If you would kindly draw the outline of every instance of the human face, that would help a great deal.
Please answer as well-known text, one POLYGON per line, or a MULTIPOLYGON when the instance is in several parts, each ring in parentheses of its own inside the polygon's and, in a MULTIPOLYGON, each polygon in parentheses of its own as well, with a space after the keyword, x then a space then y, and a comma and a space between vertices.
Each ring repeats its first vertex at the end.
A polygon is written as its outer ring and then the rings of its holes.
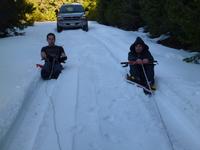
POLYGON ((47 41, 49 45, 50 46, 54 46, 55 44, 55 40, 54 36, 50 35, 47 37, 47 41))
POLYGON ((143 45, 141 44, 137 44, 135 47, 135 48, 136 53, 141 53, 143 50, 143 45))

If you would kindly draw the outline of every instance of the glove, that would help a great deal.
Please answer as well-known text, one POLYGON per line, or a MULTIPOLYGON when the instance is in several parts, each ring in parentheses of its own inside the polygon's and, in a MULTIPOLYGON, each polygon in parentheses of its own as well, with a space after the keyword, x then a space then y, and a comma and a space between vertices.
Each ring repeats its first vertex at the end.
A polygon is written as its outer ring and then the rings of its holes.
POLYGON ((61 62, 59 63, 65 63, 65 60, 67 60, 67 58, 68 57, 65 56, 61 57, 59 61, 61 62))
POLYGON ((143 64, 148 64, 149 62, 149 60, 147 59, 143 59, 143 64))
POLYGON ((136 64, 142 64, 143 63, 142 59, 138 59, 134 62, 136 62, 136 64))

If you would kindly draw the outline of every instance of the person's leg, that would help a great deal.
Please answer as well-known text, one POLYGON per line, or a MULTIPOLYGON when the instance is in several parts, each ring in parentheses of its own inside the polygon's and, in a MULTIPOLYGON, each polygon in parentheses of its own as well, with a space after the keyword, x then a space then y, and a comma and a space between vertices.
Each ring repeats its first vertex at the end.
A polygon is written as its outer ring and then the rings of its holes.
POLYGON ((47 62, 46 61, 43 67, 42 66, 41 75, 42 79, 47 80, 48 80, 51 72, 51 64, 47 62))
POLYGON ((142 69, 140 65, 130 65, 130 75, 136 80, 140 82, 141 82, 142 73, 142 69))
POLYGON ((61 64, 57 63, 54 65, 52 77, 53 79, 57 79, 63 68, 61 64))
POLYGON ((148 80, 151 85, 153 85, 155 81, 154 78, 154 65, 144 65, 145 70, 148 80))

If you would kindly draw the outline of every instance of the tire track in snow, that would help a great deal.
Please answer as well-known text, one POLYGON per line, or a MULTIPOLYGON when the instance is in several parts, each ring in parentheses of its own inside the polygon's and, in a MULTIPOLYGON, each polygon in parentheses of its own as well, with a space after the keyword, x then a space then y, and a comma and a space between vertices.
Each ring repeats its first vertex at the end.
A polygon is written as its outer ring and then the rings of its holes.
MULTIPOLYGON (((123 78, 126 74, 127 73, 124 68, 122 68, 120 63, 121 61, 121 59, 120 58, 115 55, 117 54, 114 54, 112 50, 107 46, 106 42, 105 42, 98 38, 90 34, 89 36, 93 37, 91 38, 94 39, 100 42, 106 50, 106 51, 111 57, 115 63, 117 68, 119 69, 122 75, 123 78)), ((117 42, 113 44, 114 45, 116 45, 117 42)), ((110 42, 110 39, 107 40, 110 42)), ((103 36, 102 39, 104 38, 103 36)), ((125 54, 125 51, 124 52, 125 54)))
POLYGON ((89 36, 93 37, 91 38, 93 39, 97 39, 95 40, 101 43, 101 45, 103 45, 105 49, 106 49, 108 53, 111 57, 117 64, 120 63, 120 59, 117 57, 115 55, 106 44, 105 42, 104 42, 100 39, 90 34, 89 36))
MULTIPOLYGON (((143 103, 143 104, 149 112, 151 117, 152 116, 154 118, 158 118, 155 120, 154 121, 158 122, 159 126, 159 128, 163 130, 163 134, 165 134, 166 140, 167 140, 171 150, 175 150, 174 145, 170 136, 169 133, 168 129, 163 119, 163 117, 161 113, 160 112, 159 106, 158 106, 156 101, 154 97, 156 95, 151 96, 153 97, 141 96, 137 95, 137 99, 140 99, 143 103)), ((143 91, 142 88, 141 91, 143 91)))
POLYGON ((64 150, 67 149, 71 150, 76 148, 75 144, 72 143, 76 143, 76 139, 78 131, 77 127, 78 127, 76 116, 76 114, 79 103, 76 102, 76 98, 79 94, 77 92, 78 88, 77 84, 78 78, 77 79, 78 73, 78 63, 75 64, 76 67, 70 67, 74 65, 73 63, 71 65, 70 59, 66 68, 62 73, 59 78, 56 82, 56 86, 48 92, 50 96, 53 101, 56 113, 55 115, 53 111, 51 102, 49 100, 49 106, 47 111, 45 115, 45 119, 42 123, 40 131, 37 137, 37 139, 34 145, 33 150, 54 149, 60 149, 64 150), (58 135, 56 138, 56 133, 57 132, 59 136, 59 141, 58 139, 58 135), (55 130, 55 122, 57 127, 56 131, 55 130), (73 79, 70 78, 73 76, 73 79), (55 116, 56 120, 53 117, 55 116))
MULTIPOLYGON (((186 106, 189 105, 189 109, 195 110, 193 109, 195 109, 193 105, 189 103, 190 101, 189 97, 187 96, 189 95, 184 94, 184 91, 179 91, 179 89, 178 88, 174 89, 176 88, 170 88, 173 86, 170 86, 170 84, 164 80, 162 81, 167 88, 169 90, 167 91, 173 94, 171 95, 177 95, 175 96, 179 97, 180 101, 181 102, 185 104, 186 106)), ((194 85, 187 85, 187 87, 194 87, 194 85)), ((161 93, 165 93, 162 89, 161 92, 161 93)), ((186 83, 183 84, 186 85, 186 83)), ((196 87, 198 87, 197 85, 196 87)), ((197 111, 196 113, 198 113, 197 111)))
POLYGON ((79 85, 80 87, 79 79, 80 67, 79 69, 80 65, 79 63, 78 67, 76 81, 77 79, 76 88, 76 99, 75 110, 74 115, 75 113, 75 122, 74 126, 75 130, 73 131, 72 142, 72 150, 77 150, 75 148, 76 144, 75 137, 76 139, 76 134, 77 130, 76 132, 78 126, 77 123, 78 114, 79 100, 79 85))
MULTIPOLYGON (((96 41, 93 43, 101 43, 101 46, 103 46, 104 51, 112 57, 109 58, 113 58, 110 60, 113 60, 118 68, 122 70, 121 65, 119 68, 119 65, 118 65, 120 61, 120 59, 117 59, 119 58, 114 55, 114 54, 105 43, 96 37, 88 33, 87 32, 87 36, 91 37, 90 38, 90 40, 96 41)), ((101 124, 101 119, 100 110, 97 111, 98 123, 98 129, 102 139, 107 138, 104 133, 103 130, 103 128, 101 124)), ((98 91, 97 93, 97 87, 95 85, 97 85, 97 83, 95 79, 94 75, 94 73, 92 77, 93 77, 94 84, 95 98, 95 102, 97 107, 99 107, 99 105, 97 95, 98 91)), ((93 72, 95 72, 94 70, 93 72)))
POLYGON ((35 79, 39 77, 37 75, 30 85, 26 93, 25 92, 24 102, 12 126, 2 144, 2 148, 0 149, 10 150, 14 150, 12 149, 19 150, 25 150, 30 149, 33 144, 39 130, 41 122, 42 122, 44 115, 44 110, 46 110, 47 106, 47 102, 41 104, 37 99, 37 94, 39 95, 42 93, 39 91, 43 90, 44 86, 41 79, 35 79), (31 128, 32 126, 35 130, 34 134, 31 128), (37 108, 33 110, 33 106, 37 108), (23 127, 27 127, 25 129, 21 128, 23 127))
MULTIPOLYGON (((90 79, 91 81, 95 81, 92 84, 93 88, 92 87, 93 91, 87 91, 89 92, 93 92, 89 94, 94 96, 92 97, 95 102, 95 106, 88 106, 88 108, 86 107, 82 104, 80 106, 80 100, 84 99, 80 96, 80 92, 82 92, 84 85, 79 82, 83 82, 82 81, 79 76, 84 74, 84 71, 95 72, 94 68, 93 68, 89 70, 88 69, 80 71, 82 70, 80 69, 82 65, 83 64, 87 66, 88 61, 88 57, 90 52, 87 55, 87 50, 82 57, 81 55, 81 57, 84 61, 83 60, 80 64, 80 58, 79 61, 78 70, 76 80, 77 80, 76 91, 76 98, 75 115, 75 126, 74 124, 75 131, 73 134, 72 146, 72 150, 76 150, 77 148, 77 144, 76 139, 78 132, 79 129, 78 129, 80 125, 82 124, 78 123, 78 117, 79 119, 82 115, 81 113, 81 109, 88 109, 88 112, 85 112, 84 111, 83 116, 87 114, 84 114, 84 113, 88 113, 87 115, 97 115, 97 119, 98 131, 97 133, 101 133, 99 134, 102 135, 102 130, 100 124, 100 119, 98 107, 98 101, 96 95, 96 86, 94 74, 93 73, 90 79), (87 58, 87 59, 83 59, 83 57, 86 58, 87 58)), ((95 149, 93 150, 99 149, 99 146, 96 146, 96 141, 95 143, 90 141, 90 148, 95 149)), ((91 129, 92 131, 97 129, 91 129)), ((93 118, 87 118, 90 119, 95 119, 93 118)), ((90 85, 92 83, 87 83, 90 85)), ((88 63, 91 64, 91 62, 88 63)), ((87 120, 90 121, 92 120, 87 120)), ((84 68, 83 66, 82 68, 84 68)), ((84 123, 83 121, 82 123, 84 123)), ((92 121, 91 123, 93 123, 92 121)), ((98 140, 97 142, 99 142, 98 140)))
MULTIPOLYGON (((161 89, 158 91, 162 92, 160 93, 167 96, 168 98, 170 94, 171 96, 172 94, 172 98, 176 97, 177 98, 175 102, 178 101, 179 101, 179 105, 182 104, 181 106, 189 106, 188 110, 189 109, 194 110, 194 106, 191 104, 189 104, 190 100, 187 96, 188 95, 182 95, 184 94, 183 91, 181 95, 180 93, 181 92, 176 89, 170 87, 173 87, 169 85, 169 83, 164 80, 161 82, 165 83, 159 86, 164 86, 164 84, 166 88, 167 87, 167 91, 165 88, 165 91, 164 91, 161 89), (169 94, 166 94, 167 93, 169 94)), ((198 113, 197 111, 196 113, 198 113)))
POLYGON ((48 82, 46 84, 45 91, 47 98, 48 96, 52 107, 53 113, 53 118, 54 128, 56 135, 57 143, 59 150, 62 150, 62 148, 60 140, 60 135, 59 134, 57 125, 56 120, 56 111, 54 101, 51 95, 49 95, 47 90, 49 81, 45 81, 48 82))
MULTIPOLYGON (((156 101, 153 102, 155 107, 153 108, 156 110, 154 110, 158 115, 158 117, 163 126, 163 130, 164 128, 166 135, 167 140, 168 138, 169 144, 172 150, 174 150, 174 146, 170 136, 166 125, 164 121, 161 113, 160 112, 158 104, 157 105, 156 101)), ((107 45, 107 43, 101 40, 102 39, 106 39, 104 35, 104 37, 102 36, 103 37, 101 39, 94 37, 95 36, 89 35, 96 39, 101 43, 102 43, 102 44, 110 55, 115 61, 115 62, 119 63, 120 61, 120 60, 110 49, 107 45)), ((121 46, 117 43, 119 42, 115 42, 110 39, 107 38, 107 42, 108 41, 113 43, 113 45, 114 45, 118 44, 116 45, 121 46)), ((143 98, 144 100, 144 97, 143 98)))
MULTIPOLYGON (((107 49, 107 54, 108 52, 111 57, 115 62, 115 63, 119 64, 120 60, 119 58, 118 60, 118 57, 114 55, 114 54, 109 48, 106 44, 105 42, 101 41, 102 40, 95 37, 90 35, 93 39, 95 39, 101 43, 105 49, 106 51, 107 49)), ((101 130, 103 129, 99 129, 101 130)), ((121 66, 120 67, 121 69, 121 66)), ((102 132, 103 131, 101 131, 101 132, 102 132)))
POLYGON ((179 95, 174 89, 170 88, 166 81, 163 81, 168 88, 165 88, 165 91, 162 90, 162 87, 160 87, 159 91, 157 91, 159 95, 159 97, 154 97, 155 100, 158 104, 159 109, 163 111, 161 111, 162 116, 166 116, 163 118, 166 124, 171 137, 174 142, 174 145, 175 149, 182 150, 198 150, 200 149, 200 145, 197 139, 199 134, 198 129, 195 129, 195 127, 190 121, 178 107, 170 103, 171 102, 170 101, 175 100, 173 102, 177 101, 178 98, 181 102, 183 100, 181 99, 186 99, 188 98, 179 95), (164 96, 165 97, 169 97, 169 101, 161 101, 160 98, 161 97, 160 94, 164 96), (180 149, 177 147, 181 147, 180 149), (170 94, 170 98, 169 96, 170 94), (189 126, 189 130, 188 128, 189 126))
MULTIPOLYGON (((73 132, 72 139, 72 150, 77 150, 77 139, 76 139, 78 136, 79 130, 82 130, 81 124, 80 124, 78 119, 82 114, 81 115, 80 112, 79 112, 81 108, 82 107, 83 107, 81 103, 80 105, 80 101, 82 98, 80 95, 81 90, 82 92, 82 86, 85 86, 80 83, 80 76, 82 76, 81 68, 85 68, 82 65, 87 63, 87 59, 83 60, 85 61, 80 61, 81 59, 79 58, 87 57, 87 55, 85 56, 80 55, 78 58, 77 65, 76 87, 76 102, 74 112, 75 117, 74 122, 73 132)), ((85 51, 84 55, 86 53, 85 51)), ((91 69, 90 71, 92 72, 91 69)))

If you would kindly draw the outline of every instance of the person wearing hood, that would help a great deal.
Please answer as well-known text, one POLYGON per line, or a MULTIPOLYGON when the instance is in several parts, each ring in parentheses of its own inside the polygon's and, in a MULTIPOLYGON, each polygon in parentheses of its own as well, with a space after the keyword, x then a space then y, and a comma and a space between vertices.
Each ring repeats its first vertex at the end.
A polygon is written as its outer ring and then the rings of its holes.
POLYGON ((144 72, 142 68, 142 64, 144 66, 145 72, 147 76, 149 83, 153 91, 154 89, 155 91, 155 87, 154 82, 155 84, 154 77, 154 63, 153 65, 154 59, 149 50, 149 48, 145 43, 140 37, 137 37, 135 41, 131 46, 130 48, 130 52, 128 54, 128 60, 130 61, 134 61, 135 63, 134 65, 130 65, 130 75, 128 79, 133 81, 134 82, 141 84, 145 86, 147 86, 147 82, 146 81, 144 72))

